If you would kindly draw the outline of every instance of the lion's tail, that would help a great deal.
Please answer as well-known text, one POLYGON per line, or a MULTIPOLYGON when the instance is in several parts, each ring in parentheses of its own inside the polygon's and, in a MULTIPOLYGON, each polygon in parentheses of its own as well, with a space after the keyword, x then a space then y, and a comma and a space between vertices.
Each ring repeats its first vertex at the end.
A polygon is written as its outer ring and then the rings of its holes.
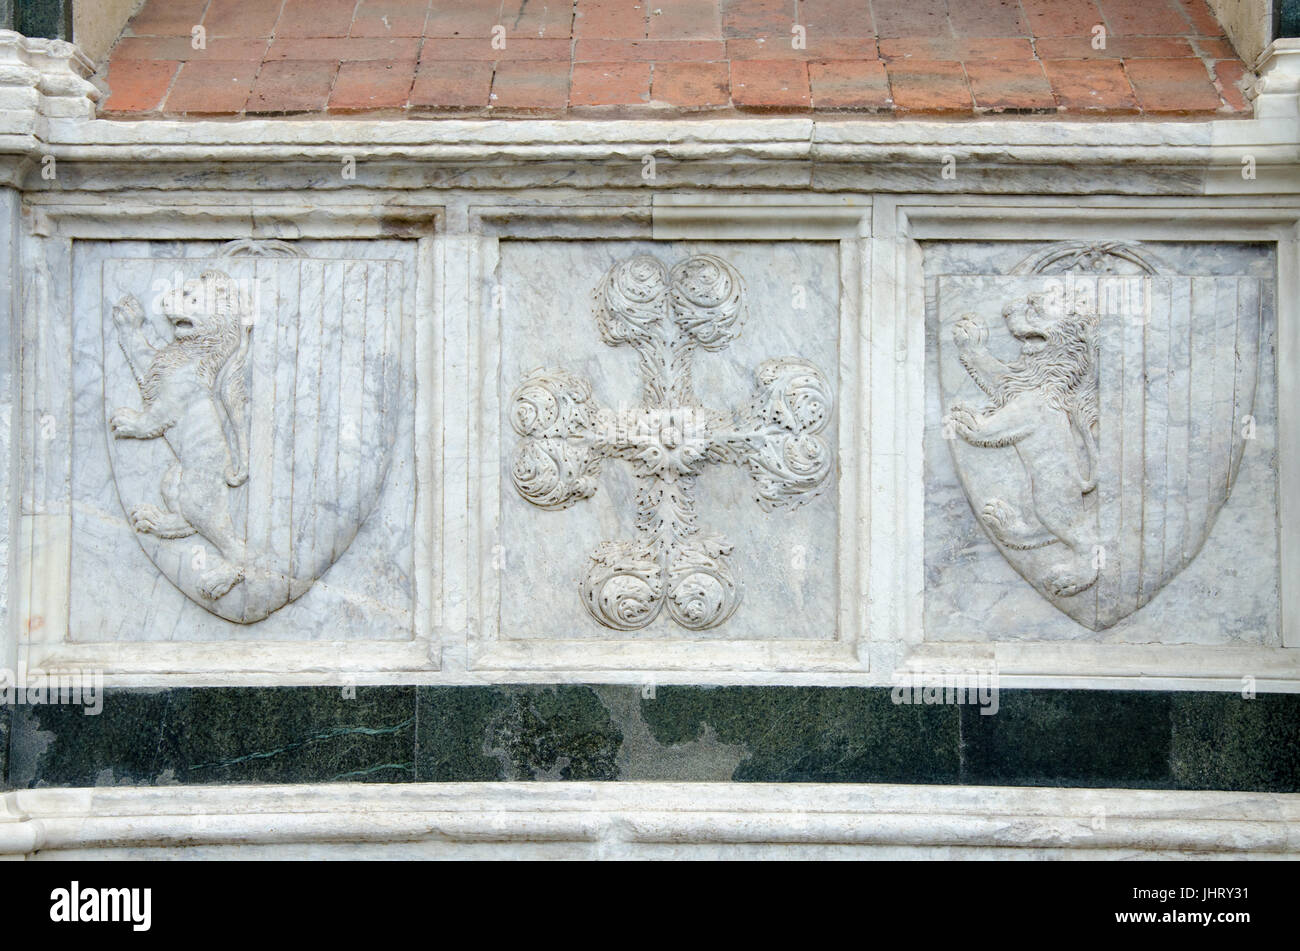
POLYGON ((1088 475, 1082 484, 1082 494, 1086 495, 1094 491, 1098 485, 1098 449, 1090 427, 1085 426, 1082 431, 1088 463, 1088 475))
POLYGON ((1084 445, 1086 460, 1086 476, 1081 483, 1081 491, 1083 495, 1090 494, 1098 487, 1098 461, 1099 453, 1096 441, 1092 429, 1092 422, 1086 412, 1082 412, 1080 407, 1076 404, 1072 409, 1069 415, 1074 427, 1080 432, 1084 445))
POLYGON ((220 409, 224 411, 229 424, 228 441, 233 463, 225 474, 227 485, 237 487, 245 483, 249 476, 247 431, 249 426, 248 409, 248 398, 244 378, 247 356, 251 340, 251 324, 240 321, 238 346, 219 370, 217 379, 220 409))

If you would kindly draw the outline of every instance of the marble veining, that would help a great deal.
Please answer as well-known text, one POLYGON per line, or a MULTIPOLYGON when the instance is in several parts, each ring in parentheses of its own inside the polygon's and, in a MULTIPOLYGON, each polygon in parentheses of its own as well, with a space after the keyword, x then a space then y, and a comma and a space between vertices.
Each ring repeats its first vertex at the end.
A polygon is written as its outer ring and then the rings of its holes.
POLYGON ((79 364, 103 366, 102 374, 79 373, 76 394, 73 571, 82 584, 72 597, 71 630, 76 640, 222 640, 235 636, 230 621, 269 641, 351 637, 403 639, 411 637, 411 380, 401 354, 410 347, 410 286, 400 259, 375 256, 401 249, 393 242, 239 242, 230 245, 115 242, 81 244, 74 345, 79 364), (83 596, 90 589, 131 591, 129 599, 83 596), (143 551, 153 577, 123 545, 143 551), (288 603, 294 611, 273 622, 288 603), (115 580, 98 587, 107 571, 115 580))
POLYGON ((926 251, 932 283, 931 372, 937 376, 936 424, 927 429, 927 636, 936 639, 1056 639, 1106 631, 1105 641, 1231 643, 1244 635, 1259 643, 1276 642, 1276 554, 1272 300, 1268 289, 1269 258, 1259 248, 1062 242, 1044 247, 1018 243, 957 248, 935 244, 926 251), (1072 628, 1046 615, 985 556, 992 549, 1048 603, 1080 626, 1072 628), (955 483, 966 500, 950 494, 955 483))
POLYGON ((668 268, 655 256, 642 254, 619 261, 606 273, 594 292, 596 321, 603 341, 610 346, 630 345, 638 354, 643 391, 637 405, 613 411, 594 402, 589 382, 561 368, 539 368, 527 374, 510 399, 511 424, 523 440, 515 447, 511 478, 522 497, 542 509, 563 509, 596 494, 602 459, 627 460, 639 481, 635 540, 602 543, 594 552, 579 587, 583 603, 594 619, 612 629, 630 631, 647 627, 664 609, 679 626, 698 631, 723 625, 738 607, 742 596, 728 559, 734 544, 722 533, 701 531, 696 508, 696 483, 708 465, 736 464, 754 479, 757 503, 766 511, 797 507, 821 495, 833 473, 833 452, 822 434, 830 420, 834 399, 827 377, 815 364, 796 356, 767 359, 757 368, 755 393, 748 406, 729 412, 705 407, 693 390, 694 355, 722 350, 740 333, 747 315, 745 282, 734 266, 713 254, 695 254, 668 268))

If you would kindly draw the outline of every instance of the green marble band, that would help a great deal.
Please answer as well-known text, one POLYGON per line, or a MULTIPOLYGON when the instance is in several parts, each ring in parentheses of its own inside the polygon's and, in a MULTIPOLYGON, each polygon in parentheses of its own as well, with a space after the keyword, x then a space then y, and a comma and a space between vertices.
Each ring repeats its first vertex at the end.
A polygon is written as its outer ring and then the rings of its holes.
POLYGON ((1277 23, 1274 37, 1293 37, 1300 36, 1300 0, 1275 0, 1275 15, 1277 23))
POLYGON ((12 22, 12 28, 28 37, 72 40, 72 0, 8 0, 3 6, 9 7, 9 12, 12 22))
POLYGON ((560 780, 617 780, 900 783, 1300 791, 1300 695, 1262 695, 1252 700, 1224 693, 1048 690, 1002 690, 997 715, 983 716, 975 705, 894 705, 888 688, 752 687, 659 687, 651 699, 634 686, 493 686, 486 687, 359 686, 350 700, 339 688, 192 688, 106 691, 102 714, 88 717, 74 706, 0 706, 0 740, 6 788, 91 785, 560 780))

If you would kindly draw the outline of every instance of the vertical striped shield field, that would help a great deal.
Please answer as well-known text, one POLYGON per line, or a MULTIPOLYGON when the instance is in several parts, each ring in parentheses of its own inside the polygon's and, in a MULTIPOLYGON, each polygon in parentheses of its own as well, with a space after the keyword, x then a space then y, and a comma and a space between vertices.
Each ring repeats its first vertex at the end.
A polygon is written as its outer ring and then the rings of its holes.
MULTIPOLYGON (((1142 607, 1199 553, 1233 487, 1252 422, 1261 355, 1261 283, 1255 276, 1115 275, 945 275, 938 279, 940 393, 943 412, 955 403, 983 406, 990 400, 976 389, 952 345, 954 324, 972 313, 988 328, 988 349, 1009 364, 1017 359, 1020 343, 1011 336, 1001 314, 1005 304, 1037 294, 1058 295, 1067 284, 1073 296, 1094 301, 1098 314, 1096 490, 1085 497, 1096 519, 1099 577, 1088 589, 1066 597, 1050 593, 1044 582, 1060 557, 1061 545, 1016 550, 989 538, 1023 577, 1069 617, 1094 630, 1107 629, 1142 607)), ((966 496, 976 514, 993 498, 1008 498, 1032 511, 1032 477, 1013 447, 977 448, 956 437, 948 442, 966 496)), ((1062 451, 1079 453, 1079 470, 1086 471, 1082 441, 1062 451)))
MULTIPOLYGON (((111 310, 123 295, 134 295, 145 308, 147 333, 160 351, 173 342, 172 330, 158 308, 166 291, 211 270, 229 275, 247 297, 250 319, 244 364, 247 413, 230 411, 225 436, 231 448, 240 444, 235 429, 242 427, 247 456, 248 481, 227 491, 233 527, 248 549, 244 580, 218 599, 203 597, 198 579, 221 555, 201 533, 174 540, 136 531, 139 545, 168 579, 203 608, 238 624, 258 621, 304 593, 346 550, 377 502, 389 463, 400 406, 401 276, 396 261, 235 257, 220 259, 110 260, 103 267, 104 420, 121 407, 140 409, 143 397, 119 345, 111 310)), ((176 438, 117 439, 109 432, 107 441, 117 488, 126 517, 140 504, 162 505, 161 482, 180 460, 176 438)))

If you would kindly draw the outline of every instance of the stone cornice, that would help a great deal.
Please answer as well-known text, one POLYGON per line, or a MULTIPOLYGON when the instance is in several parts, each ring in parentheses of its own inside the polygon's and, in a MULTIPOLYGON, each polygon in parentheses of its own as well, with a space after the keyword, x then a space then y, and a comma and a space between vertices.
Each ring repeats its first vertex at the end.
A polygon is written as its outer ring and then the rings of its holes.
POLYGON ((828 191, 1114 194, 1290 193, 1300 189, 1300 121, 1281 118, 1200 122, 1096 122, 982 120, 976 123, 775 119, 766 120, 551 122, 523 120, 311 120, 171 121, 49 120, 39 147, 77 172, 49 186, 29 172, 23 184, 29 189, 228 188, 331 190, 363 186, 393 191, 450 187, 477 189, 562 186, 571 188, 652 191, 676 188, 748 189, 796 188, 828 191), (355 164, 355 176, 340 175, 341 162, 355 164), (653 156, 654 175, 643 174, 653 156), (950 161, 956 174, 941 174, 950 161), (1253 176, 1241 175, 1247 160, 1253 176))
POLYGON ((93 119, 101 91, 89 78, 94 72, 94 63, 73 44, 61 40, 33 39, 12 31, 0 30, 0 127, 6 135, 21 130, 25 120, 33 120, 38 117, 93 119))
POLYGON ((683 849, 720 856, 755 846, 778 847, 787 857, 816 857, 849 846, 865 855, 914 856, 934 848, 961 847, 981 854, 1095 857, 1186 853, 1283 858, 1300 855, 1300 804, 1297 795, 1148 790, 801 784, 563 783, 330 784, 310 786, 160 787, 20 790, 0 796, 0 856, 53 855, 63 850, 124 849, 141 858, 156 850, 275 846, 283 858, 334 845, 367 852, 396 844, 428 855, 513 854, 526 847, 576 850, 593 856, 637 858, 683 849))
POLYGON ((965 122, 788 118, 582 121, 263 119, 231 121, 152 120, 135 122, 94 119, 101 92, 90 79, 94 65, 73 44, 30 38, 0 30, 0 180, 34 190, 69 187, 69 179, 46 186, 31 164, 45 154, 86 168, 73 186, 97 189, 96 179, 113 180, 117 187, 179 187, 202 179, 210 189, 258 178, 263 188, 344 187, 352 180, 326 170, 346 158, 370 166, 367 184, 399 190, 453 183, 466 188, 525 187, 564 183, 581 188, 803 188, 834 190, 1194 194, 1220 191, 1290 192, 1300 190, 1300 40, 1277 40, 1258 61, 1256 118, 1209 121, 1132 122, 991 118, 965 122), (1256 175, 1245 189, 1230 186, 1248 156, 1256 175), (661 172, 649 181, 642 173, 647 156, 653 156, 661 172), (951 159, 958 174, 941 178, 935 171, 951 159))
POLYGON ((657 189, 686 187, 882 191, 1167 194, 1300 192, 1300 117, 1295 104, 1300 81, 1300 42, 1280 40, 1261 58, 1257 118, 1203 122, 1129 122, 1032 119, 987 119, 965 122, 788 118, 581 121, 265 119, 230 121, 151 120, 134 122, 94 119, 100 91, 90 79, 94 65, 73 44, 0 31, 0 181, 29 189, 182 188, 330 189, 359 184, 389 189, 539 187, 657 189), (73 175, 44 180, 33 165, 45 155, 79 167, 73 175), (1244 189, 1231 184, 1248 156, 1255 174, 1244 189), (337 174, 344 159, 366 166, 354 179, 337 174), (649 156, 659 165, 653 177, 642 174, 649 156), (940 168, 955 161, 957 174, 940 176, 940 168))
POLYGON ((1300 115, 1300 38, 1281 38, 1272 42, 1255 64, 1255 71, 1259 77, 1248 91, 1248 95, 1254 100, 1255 115, 1261 120, 1296 120, 1300 115))
POLYGON ((33 39, 12 31, 0 30, 0 183, 19 184, 29 161, 42 152, 49 135, 48 122, 53 119, 74 119, 82 121, 93 119, 101 91, 90 79, 95 66, 75 45, 61 40, 33 39))

